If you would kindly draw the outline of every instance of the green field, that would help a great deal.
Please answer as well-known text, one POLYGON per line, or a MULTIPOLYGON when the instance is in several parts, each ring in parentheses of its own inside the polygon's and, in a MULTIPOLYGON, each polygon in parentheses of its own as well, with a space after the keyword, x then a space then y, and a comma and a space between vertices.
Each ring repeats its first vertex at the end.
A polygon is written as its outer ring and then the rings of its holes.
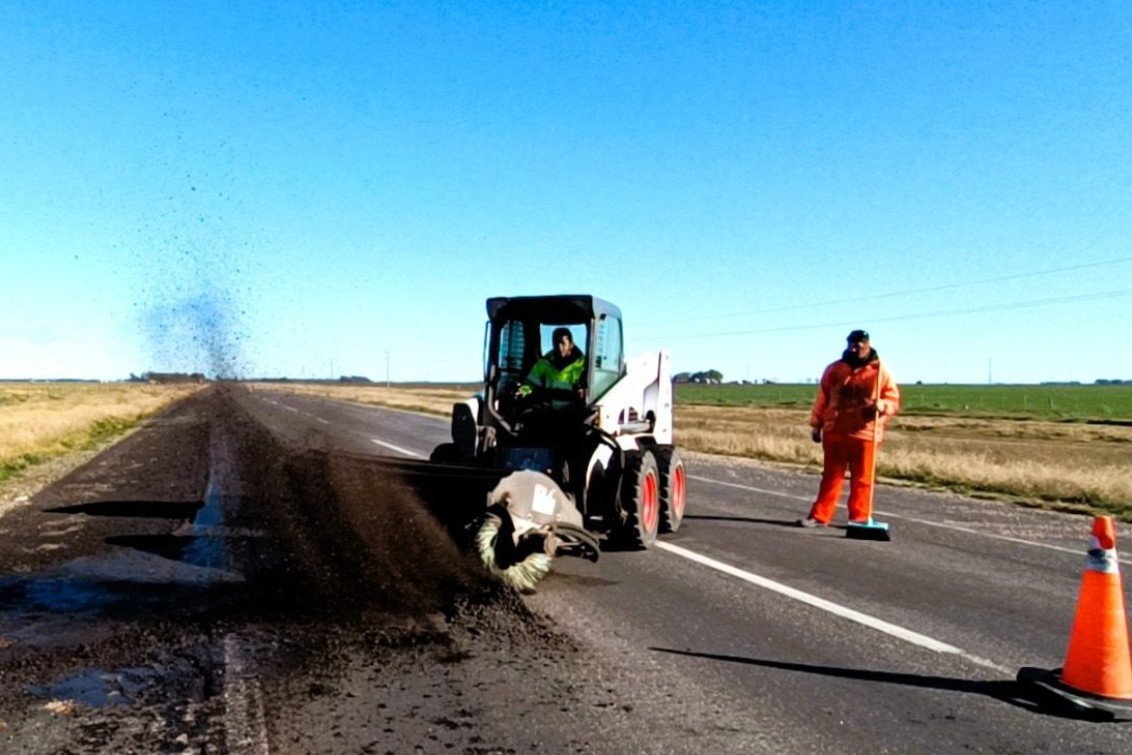
MULTIPOLYGON (((901 385, 903 413, 934 414, 938 413, 1055 420, 1132 422, 1132 385, 1089 385, 1067 384, 1032 385, 914 385, 901 385)), ((716 385, 678 384, 675 391, 676 403, 727 406, 751 406, 809 408, 817 391, 817 384, 716 385)))

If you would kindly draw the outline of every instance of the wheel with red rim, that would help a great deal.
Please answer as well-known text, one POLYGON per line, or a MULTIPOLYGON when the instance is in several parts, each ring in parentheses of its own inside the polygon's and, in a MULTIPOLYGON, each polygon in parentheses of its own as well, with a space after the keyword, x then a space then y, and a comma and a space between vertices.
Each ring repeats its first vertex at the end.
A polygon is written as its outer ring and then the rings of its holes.
POLYGON ((659 473, 656 459, 651 451, 646 450, 641 452, 631 452, 626 454, 621 500, 625 511, 625 517, 622 527, 622 535, 627 545, 640 549, 649 548, 655 541, 659 530, 660 514, 660 488, 659 473))
POLYGON ((659 476, 659 494, 660 506, 659 533, 675 533, 681 525, 685 510, 686 492, 686 474, 684 462, 678 450, 671 446, 658 449, 656 454, 659 476))

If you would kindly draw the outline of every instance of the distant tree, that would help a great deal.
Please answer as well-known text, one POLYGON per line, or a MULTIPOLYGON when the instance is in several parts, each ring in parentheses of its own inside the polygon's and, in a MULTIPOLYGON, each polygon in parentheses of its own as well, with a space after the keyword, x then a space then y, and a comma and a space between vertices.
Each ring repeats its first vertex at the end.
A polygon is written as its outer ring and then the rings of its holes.
POLYGON ((693 383, 720 384, 723 380, 723 374, 716 370, 709 370, 692 373, 688 380, 693 383))

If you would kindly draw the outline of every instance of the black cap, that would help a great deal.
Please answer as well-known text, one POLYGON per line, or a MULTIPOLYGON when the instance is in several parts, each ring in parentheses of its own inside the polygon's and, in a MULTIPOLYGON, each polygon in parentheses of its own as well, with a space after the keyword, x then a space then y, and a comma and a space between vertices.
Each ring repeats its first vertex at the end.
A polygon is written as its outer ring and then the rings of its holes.
POLYGON ((868 331, 857 329, 859 330, 854 330, 847 336, 847 342, 851 344, 861 341, 869 341, 870 337, 868 331))

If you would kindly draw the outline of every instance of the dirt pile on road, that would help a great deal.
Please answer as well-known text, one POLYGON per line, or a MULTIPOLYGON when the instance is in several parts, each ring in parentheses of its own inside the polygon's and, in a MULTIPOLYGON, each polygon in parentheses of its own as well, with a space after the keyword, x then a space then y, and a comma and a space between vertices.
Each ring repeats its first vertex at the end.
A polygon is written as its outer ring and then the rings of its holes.
POLYGON ((182 615, 227 609, 255 613, 315 613, 365 611, 410 616, 449 615, 456 601, 495 601, 500 589, 467 547, 464 529, 491 481, 487 478, 433 478, 422 463, 410 468, 380 457, 352 455, 326 448, 325 444, 287 445, 244 411, 234 396, 241 388, 221 386, 207 389, 170 409, 121 442, 38 492, 24 509, 6 516, 8 548, 0 557, 0 566, 27 577, 12 578, 6 592, 20 595, 41 571, 46 575, 67 569, 77 559, 118 591, 137 581, 138 589, 153 589, 153 576, 138 580, 140 571, 169 575, 168 610, 182 615), (44 526, 73 531, 77 542, 41 547, 44 526), (189 609, 181 598, 200 604, 189 609), (68 530, 65 517, 77 517, 68 530))
POLYGON ((434 612, 450 613, 456 601, 496 600, 501 590, 467 548, 462 533, 486 491, 487 478, 447 479, 422 474, 420 466, 406 468, 392 460, 354 455, 327 449, 289 448, 245 414, 222 392, 217 392, 212 453, 215 458, 219 447, 234 449, 239 491, 228 511, 235 527, 267 526, 278 549, 266 562, 271 566, 256 576, 264 594, 275 594, 285 606, 320 610, 375 610, 401 615, 424 615, 434 612))

